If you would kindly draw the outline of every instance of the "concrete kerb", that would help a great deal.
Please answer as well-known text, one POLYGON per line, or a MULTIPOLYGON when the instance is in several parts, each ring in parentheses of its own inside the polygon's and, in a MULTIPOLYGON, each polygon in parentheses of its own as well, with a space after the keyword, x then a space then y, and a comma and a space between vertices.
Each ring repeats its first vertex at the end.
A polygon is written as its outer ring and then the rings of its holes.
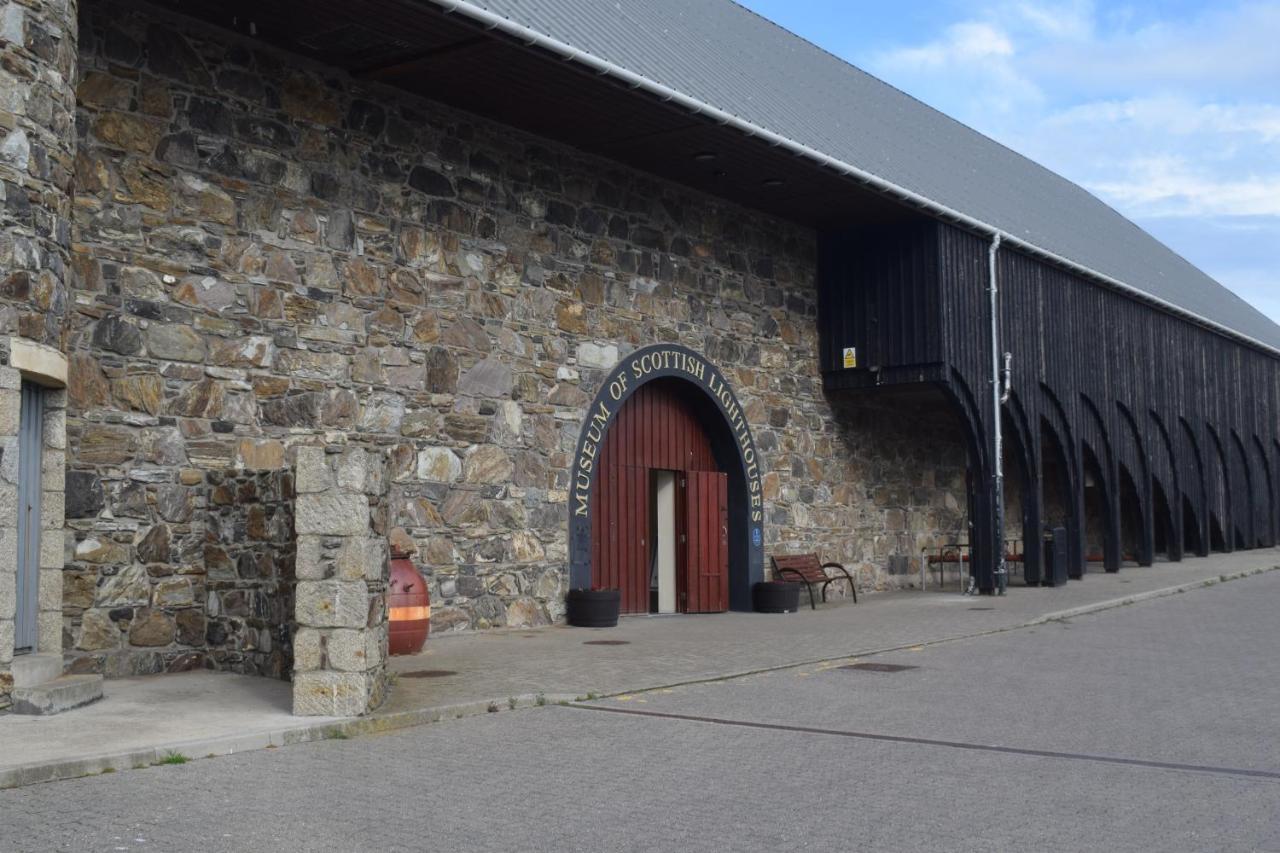
POLYGON ((1042 615, 1019 626, 1017 628, 1031 627, 1057 621, 1061 621, 1080 616, 1183 593, 1197 589, 1207 588, 1223 583, 1280 570, 1280 565, 1232 572, 1204 580, 1185 583, 1177 586, 1148 591, 1119 598, 1042 615))
POLYGON ((45 762, 37 762, 0 769, 0 790, 42 783, 145 768, 164 763, 166 758, 176 755, 188 760, 219 757, 244 752, 318 741, 376 734, 483 714, 534 708, 550 704, 569 704, 576 696, 538 693, 400 712, 392 714, 309 723, 247 734, 169 742, 158 746, 102 753, 89 756, 45 762))
POLYGON ((845 654, 721 674, 714 677, 638 686, 627 690, 583 696, 572 694, 529 693, 464 703, 332 721, 320 721, 255 733, 167 743, 156 746, 47 762, 39 762, 0 769, 0 789, 150 767, 174 755, 193 760, 304 743, 377 734, 473 716, 554 705, 578 706, 590 701, 694 685, 726 681, 764 673, 824 665, 1014 631, 1140 603, 1280 570, 1280 565, 1234 572, 1211 578, 1058 611, 1011 626, 984 631, 959 634, 925 642, 858 650, 845 654))

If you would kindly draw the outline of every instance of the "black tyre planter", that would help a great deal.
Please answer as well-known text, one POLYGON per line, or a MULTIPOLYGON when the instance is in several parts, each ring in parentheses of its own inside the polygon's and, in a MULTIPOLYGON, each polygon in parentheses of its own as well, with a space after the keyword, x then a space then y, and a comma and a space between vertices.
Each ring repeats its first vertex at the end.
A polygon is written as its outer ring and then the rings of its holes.
POLYGON ((800 583, 773 581, 756 583, 753 587, 753 605, 756 612, 771 613, 782 613, 795 612, 799 609, 800 583))
POLYGON ((621 593, 618 589, 600 590, 573 589, 569 591, 566 600, 566 615, 568 623, 573 626, 598 628, 613 627, 617 625, 619 616, 621 593))

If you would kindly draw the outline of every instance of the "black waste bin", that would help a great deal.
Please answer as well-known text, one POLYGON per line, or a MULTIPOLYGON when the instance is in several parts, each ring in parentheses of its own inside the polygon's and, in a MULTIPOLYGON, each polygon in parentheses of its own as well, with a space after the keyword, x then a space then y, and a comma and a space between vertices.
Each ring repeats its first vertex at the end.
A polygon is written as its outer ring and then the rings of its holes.
POLYGON ((1046 586, 1061 586, 1066 585, 1068 578, 1068 536, 1066 528, 1059 527, 1046 530, 1044 536, 1044 576, 1041 583, 1046 586))

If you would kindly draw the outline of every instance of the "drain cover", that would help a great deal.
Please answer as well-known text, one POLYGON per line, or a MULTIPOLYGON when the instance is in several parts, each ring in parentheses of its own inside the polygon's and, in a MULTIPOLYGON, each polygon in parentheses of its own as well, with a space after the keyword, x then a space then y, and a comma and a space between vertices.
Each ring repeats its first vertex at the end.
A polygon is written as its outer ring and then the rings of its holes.
POLYGON ((846 670, 889 673, 896 673, 919 668, 915 666, 881 663, 858 663, 839 667, 839 669, 846 670))
POLYGON ((971 611, 991 611, 995 609, 991 607, 972 607, 967 609, 971 611))
POLYGON ((595 646, 618 646, 630 644, 630 641, 618 640, 596 640, 594 641, 588 641, 584 642, 584 645, 595 646))
POLYGON ((438 678, 456 675, 456 671, 444 670, 420 670, 400 673, 398 677, 405 678, 438 678))

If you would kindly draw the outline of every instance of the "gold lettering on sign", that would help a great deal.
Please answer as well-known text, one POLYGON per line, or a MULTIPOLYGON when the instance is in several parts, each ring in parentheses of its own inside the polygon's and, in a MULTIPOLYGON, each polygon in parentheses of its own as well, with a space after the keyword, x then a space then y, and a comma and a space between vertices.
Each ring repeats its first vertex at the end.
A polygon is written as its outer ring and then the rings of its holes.
MULTIPOLYGON (((619 404, 626 395, 630 381, 642 382, 646 376, 661 371, 675 371, 686 374, 701 383, 718 402, 739 447, 748 484, 751 524, 759 524, 764 516, 759 463, 745 415, 724 379, 713 371, 709 371, 706 362, 689 353, 676 350, 652 350, 631 359, 625 370, 618 372, 608 385, 608 397, 619 404)), ((577 455, 577 470, 574 482, 574 514, 583 517, 588 516, 591 499, 592 474, 599 447, 607 432, 608 423, 616 411, 600 401, 590 417, 587 429, 577 455)))
POLYGON ((574 483, 575 515, 586 517, 589 513, 592 473, 597 450, 606 433, 606 427, 613 413, 604 402, 600 401, 597 409, 593 412, 578 455, 578 469, 574 483))

